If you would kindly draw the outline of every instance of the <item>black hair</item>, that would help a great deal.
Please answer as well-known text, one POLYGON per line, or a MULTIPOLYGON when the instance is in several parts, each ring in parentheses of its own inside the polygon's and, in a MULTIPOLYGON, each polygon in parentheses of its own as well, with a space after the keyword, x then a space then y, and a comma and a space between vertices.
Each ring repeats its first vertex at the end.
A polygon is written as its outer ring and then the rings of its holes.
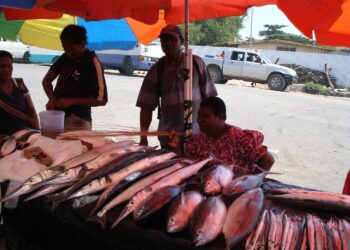
POLYGON ((208 107, 212 110, 216 117, 217 116, 222 116, 223 119, 226 120, 226 106, 223 100, 218 97, 207 97, 201 101, 200 107, 208 107))
POLYGON ((60 36, 61 41, 69 41, 75 44, 87 43, 87 33, 85 28, 81 26, 71 24, 66 26, 61 33, 60 36))
POLYGON ((10 58, 13 63, 13 57, 11 53, 7 51, 3 50, 0 50, 0 58, 4 57, 9 58, 10 58))

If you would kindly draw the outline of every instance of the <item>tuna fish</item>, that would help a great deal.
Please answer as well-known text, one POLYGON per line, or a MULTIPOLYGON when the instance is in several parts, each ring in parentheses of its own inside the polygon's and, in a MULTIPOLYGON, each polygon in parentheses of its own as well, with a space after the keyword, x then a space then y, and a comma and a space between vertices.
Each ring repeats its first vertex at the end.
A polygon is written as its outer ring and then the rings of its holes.
POLYGON ((197 246, 201 246, 206 244, 210 242, 216 238, 221 232, 226 218, 227 212, 226 206, 222 200, 220 196, 215 196, 203 200, 197 207, 194 211, 191 217, 190 222, 190 230, 193 243, 197 246))
POLYGON ((256 225, 259 219, 263 206, 264 201, 264 197, 263 192, 261 188, 257 188, 251 190, 244 193, 235 200, 230 206, 228 210, 227 217, 223 228, 223 232, 226 240, 226 247, 229 249, 233 248, 233 247, 251 232, 256 225))
POLYGON ((141 220, 161 209, 161 208, 167 204, 175 197, 181 192, 183 191, 184 187, 185 186, 167 186, 158 189, 139 204, 135 210, 133 212, 133 216, 136 221, 141 220))
POLYGON ((213 167, 209 169, 202 175, 201 182, 202 188, 204 193, 210 195, 215 195, 221 193, 222 189, 230 183, 234 175, 231 168, 229 166, 219 165, 213 167))
POLYGON ((181 231, 188 225, 191 215, 194 210, 199 204, 203 200, 203 196, 199 192, 195 191, 188 191, 184 192, 173 200, 170 206, 167 219, 167 225, 166 229, 168 233, 173 233, 181 231))
POLYGON ((254 175, 244 175, 237 178, 235 178, 227 185, 223 188, 223 194, 226 196, 233 196, 244 192, 255 188, 259 187, 263 179, 266 175, 267 173, 265 172, 260 174, 254 175))

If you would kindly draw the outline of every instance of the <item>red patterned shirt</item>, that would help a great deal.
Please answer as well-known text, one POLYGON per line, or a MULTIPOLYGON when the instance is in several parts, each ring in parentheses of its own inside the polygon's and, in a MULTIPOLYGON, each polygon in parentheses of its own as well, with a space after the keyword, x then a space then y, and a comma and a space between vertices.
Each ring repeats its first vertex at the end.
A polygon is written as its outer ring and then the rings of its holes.
POLYGON ((264 138, 263 134, 257 131, 249 130, 244 130, 238 127, 231 126, 227 131, 227 132, 217 139, 210 137, 203 133, 192 136, 188 142, 186 148, 186 155, 201 159, 207 158, 210 153, 214 154, 219 161, 211 161, 209 165, 214 165, 219 163, 224 164, 232 164, 233 166, 234 173, 244 174, 253 173, 255 170, 257 161, 266 153, 268 147, 262 145, 264 138))

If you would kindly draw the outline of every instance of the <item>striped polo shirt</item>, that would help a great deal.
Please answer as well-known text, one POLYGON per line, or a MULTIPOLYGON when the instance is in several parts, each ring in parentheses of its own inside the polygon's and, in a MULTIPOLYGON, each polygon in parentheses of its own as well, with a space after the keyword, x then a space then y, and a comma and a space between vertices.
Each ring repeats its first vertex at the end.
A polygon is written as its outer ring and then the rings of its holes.
MULTIPOLYGON (((178 132, 183 132, 184 128, 184 78, 183 74, 185 66, 184 62, 177 64, 165 59, 163 67, 163 71, 160 75, 160 83, 157 82, 158 74, 159 61, 150 69, 143 82, 137 101, 136 106, 145 109, 154 111, 160 101, 161 111, 161 117, 159 123, 158 130, 165 131, 174 130, 178 132)), ((193 81, 192 85, 193 91, 193 99, 192 128, 194 134, 199 132, 199 127, 197 121, 199 107, 202 99, 209 96, 216 96, 217 94, 216 88, 208 74, 206 69, 206 65, 200 57, 193 55, 193 60, 197 63, 198 67, 193 66, 193 81), (198 77, 200 73, 202 77, 198 77), (198 68, 200 72, 196 69, 198 68)))

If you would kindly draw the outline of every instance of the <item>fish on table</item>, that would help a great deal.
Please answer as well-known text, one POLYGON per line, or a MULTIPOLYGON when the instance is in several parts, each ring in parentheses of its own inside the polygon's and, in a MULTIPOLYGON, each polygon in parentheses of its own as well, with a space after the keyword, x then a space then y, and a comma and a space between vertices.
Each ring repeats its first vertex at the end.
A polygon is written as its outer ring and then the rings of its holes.
POLYGON ((204 194, 212 195, 216 195, 222 192, 222 189, 226 186, 231 182, 234 175, 231 166, 219 165, 210 168, 204 172, 201 178, 201 184, 204 194))
MULTIPOLYGON (((125 143, 112 143, 99 148, 93 149, 82 154, 59 165, 54 166, 47 168, 42 165, 42 171, 36 173, 23 182, 21 185, 12 192, 6 196, 2 198, 2 201, 5 201, 11 198, 19 196, 33 191, 43 186, 48 181, 55 176, 61 173, 65 170, 73 167, 93 160, 97 158, 104 152, 108 155, 108 154, 112 154, 113 150, 117 150, 118 152, 121 150, 121 146, 125 145, 125 143)), ((33 159, 29 160, 35 163, 33 164, 38 164, 33 159)), ((97 163, 97 165, 101 162, 97 163)), ((20 154, 20 152, 17 153, 20 154)))
POLYGON ((138 205, 133 212, 133 217, 135 221, 141 220, 147 217, 156 212, 162 208, 183 191, 184 187, 183 185, 179 186, 180 185, 177 185, 173 186, 168 186, 162 187, 158 189, 149 196, 138 205))
POLYGON ((105 217, 108 211, 126 201, 130 199, 137 193, 142 190, 146 187, 151 185, 166 176, 178 170, 183 168, 187 165, 189 165, 185 162, 179 162, 169 167, 156 172, 146 177, 135 183, 125 190, 119 194, 104 206, 97 214, 97 216, 103 227, 104 227, 105 221, 105 217))
POLYGON ((213 196, 205 199, 199 204, 193 212, 190 221, 190 230, 192 241, 196 246, 202 246, 210 242, 216 238, 222 231, 223 226, 226 219, 227 213, 227 209, 225 204, 222 200, 220 196, 213 196))
POLYGON ((226 241, 226 247, 231 250, 235 245, 247 236, 257 224, 263 207, 264 201, 264 196, 263 192, 261 188, 257 188, 248 191, 239 196, 229 207, 227 214, 227 218, 224 224, 223 231, 226 241))
POLYGON ((181 231, 188 226, 191 214, 197 206, 201 203, 204 198, 202 194, 197 191, 192 190, 183 192, 177 197, 173 200, 170 206, 167 217, 166 229, 168 233, 173 233, 181 231))
POLYGON ((181 183, 185 180, 194 175, 198 173, 198 172, 205 164, 213 159, 213 156, 210 156, 203 160, 186 167, 180 169, 162 178, 156 182, 146 187, 134 195, 127 204, 122 212, 112 225, 112 229, 114 227, 123 219, 129 214, 134 211, 134 210, 139 204, 156 190, 161 187, 173 185, 177 185, 181 183))

